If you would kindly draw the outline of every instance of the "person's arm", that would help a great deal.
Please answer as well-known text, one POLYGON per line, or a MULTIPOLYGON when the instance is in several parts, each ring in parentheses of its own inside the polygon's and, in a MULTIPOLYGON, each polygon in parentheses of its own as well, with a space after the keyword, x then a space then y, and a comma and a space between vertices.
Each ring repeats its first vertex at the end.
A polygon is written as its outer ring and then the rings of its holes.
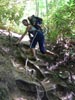
POLYGON ((28 31, 29 30, 27 26, 25 33, 24 31, 24 33, 17 42, 16 44, 20 43, 20 42, 24 37, 28 31))

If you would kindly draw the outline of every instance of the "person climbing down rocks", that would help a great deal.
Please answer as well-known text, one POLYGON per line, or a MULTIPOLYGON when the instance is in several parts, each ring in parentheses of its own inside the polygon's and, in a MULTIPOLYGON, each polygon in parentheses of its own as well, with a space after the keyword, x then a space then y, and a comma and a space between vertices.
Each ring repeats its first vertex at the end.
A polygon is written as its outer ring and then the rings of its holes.
POLYGON ((35 28, 33 25, 29 24, 27 20, 25 18, 22 22, 25 27, 26 25, 26 29, 24 33, 21 37, 17 42, 16 44, 20 43, 20 42, 26 34, 28 32, 29 33, 30 41, 30 46, 31 52, 35 60, 39 60, 36 55, 36 52, 35 47, 37 43, 39 44, 39 48, 41 53, 43 54, 54 55, 52 56, 56 56, 58 55, 48 50, 46 50, 45 45, 45 41, 43 32, 40 30, 35 28))

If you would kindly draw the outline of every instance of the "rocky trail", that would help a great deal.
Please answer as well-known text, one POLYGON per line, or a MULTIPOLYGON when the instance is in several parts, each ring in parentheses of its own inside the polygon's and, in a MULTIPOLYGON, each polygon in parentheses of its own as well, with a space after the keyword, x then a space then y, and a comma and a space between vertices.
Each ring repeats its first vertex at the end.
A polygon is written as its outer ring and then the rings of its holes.
POLYGON ((58 57, 49 56, 43 55, 41 54, 37 48, 37 56, 39 57, 40 61, 34 61, 34 59, 32 59, 32 57, 30 53, 29 44, 27 37, 25 39, 26 41, 22 42, 18 45, 15 45, 15 44, 20 36, 16 36, 12 34, 9 37, 9 33, 5 31, 1 30, 0 31, 0 100, 75 100, 75 41, 74 39, 69 42, 68 43, 69 38, 65 43, 64 41, 60 41, 55 44, 51 44, 47 43, 46 45, 48 45, 47 48, 56 53, 60 56, 58 57))

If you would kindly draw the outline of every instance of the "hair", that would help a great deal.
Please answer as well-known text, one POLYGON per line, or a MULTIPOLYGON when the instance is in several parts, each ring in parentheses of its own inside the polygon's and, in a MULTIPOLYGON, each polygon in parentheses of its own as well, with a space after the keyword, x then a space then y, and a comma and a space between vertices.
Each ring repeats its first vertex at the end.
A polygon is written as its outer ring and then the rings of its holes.
POLYGON ((23 19, 22 22, 22 23, 27 22, 28 22, 27 19, 23 19))

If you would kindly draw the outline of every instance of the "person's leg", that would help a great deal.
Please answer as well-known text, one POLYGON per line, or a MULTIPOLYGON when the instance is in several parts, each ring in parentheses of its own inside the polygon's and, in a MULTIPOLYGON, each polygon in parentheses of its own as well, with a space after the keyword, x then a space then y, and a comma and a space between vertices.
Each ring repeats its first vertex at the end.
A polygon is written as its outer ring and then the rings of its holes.
POLYGON ((39 58, 37 57, 35 48, 31 48, 31 52, 34 60, 39 60, 39 58))
POLYGON ((32 56, 35 58, 36 58, 36 52, 35 48, 30 48, 32 56))
POLYGON ((56 53, 55 55, 55 53, 48 50, 47 51, 46 49, 45 54, 50 55, 58 56, 57 55, 56 53))
POLYGON ((31 53, 34 58, 34 59, 38 60, 37 55, 36 57, 36 52, 35 47, 37 43, 37 34, 36 34, 31 41, 30 45, 31 53))
POLYGON ((45 54, 46 51, 45 46, 44 36, 42 32, 39 32, 38 37, 39 48, 41 53, 45 54))
POLYGON ((53 55, 56 56, 58 55, 48 50, 46 50, 45 45, 45 40, 43 34, 40 34, 38 40, 39 46, 41 53, 49 55, 53 55))

